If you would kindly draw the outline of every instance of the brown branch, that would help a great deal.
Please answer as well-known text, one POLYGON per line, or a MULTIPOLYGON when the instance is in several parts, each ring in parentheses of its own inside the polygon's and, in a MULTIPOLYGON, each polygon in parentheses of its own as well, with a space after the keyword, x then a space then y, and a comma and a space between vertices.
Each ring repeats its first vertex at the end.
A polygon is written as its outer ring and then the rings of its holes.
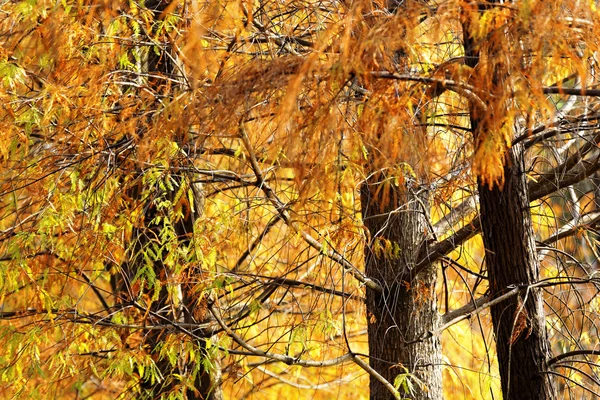
POLYGON ((600 154, 596 155, 592 161, 582 159, 585 154, 592 150, 596 149, 596 140, 600 137, 597 136, 595 141, 586 143, 582 148, 582 151, 575 154, 570 157, 562 164, 556 167, 551 171, 541 176, 538 182, 534 182, 529 185, 529 200, 534 201, 561 189, 578 183, 600 170, 600 154))
POLYGON ((575 234, 581 229, 585 229, 587 227, 594 226, 600 222, 600 212, 592 212, 586 214, 582 216, 576 221, 572 221, 562 226, 557 233, 549 237, 541 243, 544 245, 548 245, 552 243, 575 234))
MULTIPOLYGON (((81 276, 91 289, 94 293, 106 311, 110 310, 110 307, 106 301, 106 300, 100 291, 106 291, 99 288, 95 285, 91 279, 83 270, 79 270, 77 274, 82 275, 81 276)), ((59 261, 65 264, 69 265, 70 263, 65 259, 55 253, 51 251, 41 251, 22 257, 26 259, 32 259, 37 257, 46 256, 50 256, 55 258, 59 261)), ((0 258, 0 262, 15 261, 14 257, 10 256, 4 256, 0 258)), ((68 278, 73 279, 73 278, 70 274, 66 272, 61 272, 68 278)))
MULTIPOLYGON (((596 141, 600 140, 600 135, 597 135, 594 141, 587 142, 577 153, 571 156, 563 163, 541 177, 547 182, 531 182, 529 185, 529 201, 531 202, 539 199, 561 189, 577 183, 585 179, 600 170, 600 154, 596 155, 592 161, 581 159, 587 154, 596 150, 596 141), (563 177, 556 180, 549 180, 555 176, 563 177)), ((411 276, 416 276, 419 272, 449 253, 460 245, 480 232, 480 220, 477 215, 468 224, 461 228, 448 238, 439 242, 432 244, 424 243, 424 246, 428 246, 421 251, 424 255, 411 272, 411 276)), ((445 218, 438 222, 434 228, 439 229, 449 222, 442 222, 445 218)), ((464 203, 458 206, 463 207, 464 203)))
POLYGON ((549 87, 543 87, 543 94, 561 94, 579 96, 596 97, 600 97, 600 89, 573 88, 568 88, 553 86, 549 87))
MULTIPOLYGON (((480 232, 480 220, 478 216, 469 223, 460 229, 454 234, 448 238, 427 247, 421 252, 425 254, 411 271, 411 276, 416 276, 423 270, 459 246, 467 240, 473 237, 480 232)), ((426 242, 423 246, 427 246, 426 242)))
POLYGON ((465 97, 476 105, 483 112, 487 112, 487 106, 480 97, 476 94, 477 88, 468 84, 454 80, 421 76, 417 75, 392 73, 387 71, 374 71, 369 74, 375 78, 392 79, 402 81, 408 81, 417 82, 435 85, 441 85, 441 87, 445 88, 465 97))
POLYGON ((453 208, 437 222, 433 225, 434 232, 436 236, 443 236, 455 225, 464 219, 468 215, 475 210, 476 206, 476 196, 470 196, 465 200, 457 206, 453 208))
POLYGON ((510 298, 515 296, 522 291, 527 290, 535 285, 522 286, 515 287, 502 295, 490 300, 488 296, 483 296, 458 309, 448 312, 442 316, 440 320, 442 325, 435 329, 436 330, 426 332, 417 339, 409 343, 410 344, 424 341, 431 337, 440 335, 445 330, 479 312, 510 298))
MULTIPOLYGON (((31 317, 36 316, 46 316, 50 313, 55 315, 53 319, 47 322, 54 322, 58 319, 63 318, 67 319, 73 323, 115 328, 119 329, 122 328, 140 330, 175 330, 190 329, 194 330, 203 329, 209 329, 216 332, 219 328, 218 324, 214 321, 202 324, 186 323, 171 322, 163 324, 146 324, 142 325, 134 324, 124 324, 107 321, 105 316, 98 316, 94 314, 84 314, 74 309, 66 310, 53 309, 49 311, 29 308, 24 310, 8 311, 0 311, 0 319, 14 319, 31 317)), ((184 333, 190 334, 193 338, 200 338, 185 330, 184 333)))
POLYGON ((554 286, 586 284, 592 282, 597 283, 600 279, 592 275, 586 278, 577 278, 569 277, 545 279, 531 284, 516 285, 509 287, 507 292, 495 298, 490 300, 489 296, 482 296, 474 300, 468 304, 455 310, 448 312, 441 317, 441 321, 442 325, 434 331, 425 333, 419 340, 424 340, 436 334, 440 334, 451 326, 485 309, 497 304, 522 292, 537 288, 542 288, 554 286))
POLYGON ((512 145, 514 145, 524 141, 524 148, 527 149, 531 147, 535 144, 541 141, 559 134, 570 132, 574 130, 583 128, 590 129, 596 127, 597 123, 594 125, 579 126, 576 124, 581 124, 585 122, 597 121, 600 117, 596 111, 593 112, 581 114, 574 116, 565 116, 555 121, 538 126, 532 129, 528 129, 521 135, 512 141, 512 145))
POLYGON ((557 376, 570 382, 576 386, 591 394, 592 394, 593 398, 600 398, 600 393, 594 391, 587 387, 587 385, 584 385, 576 380, 573 379, 566 375, 552 371, 544 371, 545 374, 557 376))
POLYGON ((600 350, 588 349, 583 349, 581 350, 576 350, 560 354, 548 360, 548 366, 551 366, 562 360, 573 357, 583 355, 589 355, 600 356, 600 350))
POLYGON ((340 291, 315 284, 291 279, 283 278, 274 278, 273 281, 274 284, 290 286, 291 287, 300 287, 309 288, 319 292, 330 294, 341 297, 347 299, 360 301, 364 302, 365 300, 363 297, 340 291))
POLYGON ((256 248, 263 241, 265 237, 270 231, 281 219, 281 214, 277 214, 268 222, 263 231, 249 247, 244 252, 240 257, 232 269, 232 272, 237 272, 246 259, 256 248))
POLYGON ((478 312, 477 310, 481 310, 484 305, 489 301, 489 296, 481 296, 480 298, 474 299, 467 304, 459 308, 445 313, 440 319, 443 327, 447 325, 450 321, 457 321, 443 329, 440 328, 440 332, 444 330, 448 327, 465 319, 478 312))
POLYGON ((297 365, 305 367, 325 367, 338 365, 353 359, 353 354, 348 353, 336 358, 321 361, 303 360, 286 355, 266 352, 251 345, 231 329, 223 320, 219 312, 214 303, 209 304, 209 309, 217 322, 226 333, 239 345, 256 356, 267 358, 282 362, 288 365, 297 365))
POLYGON ((358 355, 352 354, 352 360, 364 370, 383 384, 393 395, 398 400, 403 399, 397 389, 375 370, 368 364, 359 358, 358 355))
POLYGON ((383 292, 382 287, 374 281, 366 276, 366 275, 339 253, 328 246, 327 248, 309 234, 300 228, 292 219, 286 206, 278 197, 265 179, 253 149, 251 145, 242 123, 240 123, 239 128, 240 132, 240 136, 248 153, 251 167, 255 174, 257 180, 256 184, 265 194, 267 198, 280 215, 285 224, 302 237, 306 243, 339 264, 356 279, 363 284, 379 293, 383 292))

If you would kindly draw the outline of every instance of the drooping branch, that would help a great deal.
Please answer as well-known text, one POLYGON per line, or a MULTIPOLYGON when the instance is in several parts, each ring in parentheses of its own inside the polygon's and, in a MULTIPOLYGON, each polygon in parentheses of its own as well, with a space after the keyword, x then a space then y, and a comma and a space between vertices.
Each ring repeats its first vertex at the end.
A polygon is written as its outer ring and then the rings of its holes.
POLYGON ((591 394, 594 398, 599 398, 600 396, 600 392, 596 392, 587 387, 589 385, 585 385, 574 379, 564 374, 559 373, 554 371, 545 371, 546 374, 555 376, 559 377, 572 384, 591 394))
POLYGON ((519 294, 535 288, 543 288, 564 285, 583 285, 591 283, 598 284, 600 279, 592 274, 591 276, 580 278, 570 277, 543 279, 532 284, 514 285, 501 295, 495 298, 490 300, 489 296, 485 295, 471 301, 467 304, 457 309, 448 312, 441 316, 442 325, 434 332, 429 332, 424 335, 428 337, 433 334, 440 334, 453 325, 492 306, 519 294))
POLYGON ((272 284, 293 287, 308 288, 318 292, 330 294, 341 297, 347 299, 356 300, 364 302, 364 298, 360 296, 355 295, 319 285, 313 283, 305 282, 297 280, 284 278, 273 278, 272 284))
MULTIPOLYGON (((107 313, 111 308, 108 304, 104 296, 101 292, 106 292, 105 290, 100 288, 94 284, 92 280, 83 270, 79 269, 76 274, 81 276, 87 285, 94 293, 100 302, 104 309, 107 313)), ((53 257, 62 263, 67 265, 71 264, 67 260, 57 254, 53 251, 41 251, 37 252, 23 257, 29 259, 33 259, 38 257, 47 256, 53 257)), ((0 257, 0 262, 14 261, 17 257, 9 256, 0 257)), ((73 279, 77 281, 74 277, 69 274, 58 272, 63 274, 69 278, 73 279)))
POLYGON ((466 83, 454 80, 434 77, 429 77, 410 74, 401 74, 385 71, 373 71, 370 75, 377 78, 399 80, 397 81, 419 82, 443 87, 456 93, 468 99, 478 106, 482 113, 487 112, 487 106, 485 103, 477 93, 477 88, 466 83))
POLYGON ((448 312, 444 314, 441 318, 441 324, 439 333, 444 331, 444 330, 457 323, 474 315, 488 307, 489 307, 489 297, 484 295, 476 299, 474 299, 467 304, 457 309, 448 312))
POLYGON ((265 237, 269 232, 281 219, 281 214, 278 214, 270 220, 265 227, 262 232, 248 248, 242 254, 238 259, 236 263, 232 269, 232 272, 237 272, 246 259, 256 248, 260 243, 262 243, 265 237))

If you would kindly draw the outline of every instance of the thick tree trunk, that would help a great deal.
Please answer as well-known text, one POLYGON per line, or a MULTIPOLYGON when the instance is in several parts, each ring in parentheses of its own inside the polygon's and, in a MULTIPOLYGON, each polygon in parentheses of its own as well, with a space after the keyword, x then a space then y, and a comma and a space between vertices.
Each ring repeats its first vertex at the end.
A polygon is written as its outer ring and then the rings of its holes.
MULTIPOLYGON (((489 275, 490 293, 492 297, 500 296, 504 291, 519 285, 527 285, 539 281, 539 264, 536 251, 528 198, 524 160, 521 148, 518 144, 507 153, 505 172, 505 183, 503 188, 496 187, 492 189, 480 184, 479 192, 483 238, 486 251, 486 263, 489 275)), ((545 324, 544 304, 541 289, 531 289, 522 295, 493 306, 491 312, 495 335, 502 388, 504 399, 552 399, 557 398, 555 383, 548 373, 547 361, 550 353, 545 324)))
MULTIPOLYGON (((399 384, 398 390, 404 399, 442 399, 442 350, 439 336, 435 336, 422 340, 421 336, 436 329, 439 321, 436 293, 437 265, 433 265, 414 276, 411 272, 420 257, 431 232, 428 223, 430 211, 428 193, 412 181, 406 181, 397 186, 394 177, 385 176, 385 173, 372 170, 369 179, 361 185, 361 205, 363 222, 370 235, 369 243, 365 248, 365 274, 383 288, 383 294, 367 288, 366 301, 370 366, 385 379, 394 385, 399 384)), ((370 398, 375 400, 394 399, 393 394, 376 377, 370 376, 370 398)), ((407 2, 400 0, 386 0, 387 10, 394 13, 402 13, 407 2)), ((398 69, 405 68, 405 52, 399 48, 395 54, 398 69)), ((421 163, 420 156, 414 153, 407 156, 410 165, 415 166, 421 163)))
MULTIPOLYGON (((482 231, 489 282, 490 297, 497 297, 512 288, 537 282, 540 278, 539 263, 536 249, 531 217, 523 149, 520 144, 508 149, 504 157, 504 185, 491 188, 480 181, 478 185, 482 231)), ((493 327, 495 335, 503 398, 507 400, 526 399, 557 399, 555 382, 547 372, 550 348, 545 325, 544 304, 541 289, 530 289, 517 296, 491 307, 493 327)), ((488 3, 478 3, 477 8, 465 8, 462 16, 465 63, 474 70, 474 78, 486 83, 487 97, 483 99, 489 109, 485 112, 471 104, 471 126, 476 143, 480 143, 490 135, 500 135, 498 121, 502 121, 503 114, 509 105, 505 93, 510 89, 509 78, 513 60, 506 57, 511 36, 500 29, 491 30, 487 37, 474 39, 477 26, 471 26, 474 20, 472 13, 481 13, 492 7, 495 0, 488 3), (479 69, 485 71, 490 76, 479 76, 479 69)))
MULTIPOLYGON (((367 324, 370 366, 387 381, 396 386, 402 398, 411 399, 439 400, 443 398, 442 381, 442 350, 439 336, 435 336, 422 340, 421 336, 427 332, 433 332, 437 328, 439 319, 436 294, 437 264, 432 265, 415 276, 410 272, 419 260, 429 235, 429 201, 427 191, 418 187, 412 179, 396 185, 398 177, 386 176, 385 172, 371 171, 369 179, 361 185, 361 205, 363 222, 370 235, 369 243, 365 248, 365 274, 383 288, 383 294, 367 288, 366 295, 367 324)), ((393 394, 376 377, 370 376, 370 399, 394 399, 393 394)), ((396 13, 401 12, 407 3, 401 1, 387 0, 388 11, 396 13)), ((397 68, 405 68, 405 54, 401 48, 395 52, 397 68)), ((406 155, 414 160, 403 160, 414 166, 422 162, 414 155, 406 155)))
MULTIPOLYGON (((420 250, 427 237, 428 227, 427 220, 429 211, 427 195, 414 195, 418 189, 398 188, 381 174, 377 174, 361 187, 361 196, 363 220, 371 235, 371 240, 365 250, 366 275, 380 284, 384 290, 383 295, 367 288, 367 317, 370 366, 393 385, 398 376, 411 382, 414 392, 406 391, 406 386, 400 385, 399 389, 403 398, 420 399, 442 399, 441 347, 439 337, 435 336, 421 341, 419 336, 436 328, 438 321, 435 286, 437 275, 436 267, 432 266, 411 279, 410 271, 418 260, 420 250)), ((370 384, 370 399, 394 399, 392 395, 380 381, 371 377, 370 384)))

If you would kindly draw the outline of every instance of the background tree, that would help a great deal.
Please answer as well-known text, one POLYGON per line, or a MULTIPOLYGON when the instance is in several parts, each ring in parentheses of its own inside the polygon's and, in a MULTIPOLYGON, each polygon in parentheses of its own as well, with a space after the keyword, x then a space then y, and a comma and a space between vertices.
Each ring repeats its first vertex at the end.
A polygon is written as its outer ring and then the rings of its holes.
MULTIPOLYGON (((205 301, 199 295, 197 286, 203 274, 192 245, 195 220, 202 216, 203 196, 201 183, 194 182, 194 174, 190 168, 190 160, 184 157, 170 159, 167 171, 154 171, 154 178, 146 179, 149 171, 137 168, 129 177, 131 185, 126 195, 137 207, 140 203, 143 208, 137 221, 133 222, 132 237, 120 269, 113 279, 116 301, 120 305, 139 306, 139 301, 148 295, 151 299, 144 315, 145 321, 160 325, 166 321, 193 324, 205 323, 202 313, 197 313, 196 309, 206 308, 205 301)), ((181 149, 188 145, 188 133, 179 126, 171 126, 162 118, 163 107, 185 88, 179 69, 183 68, 170 40, 162 38, 169 32, 164 25, 167 15, 166 10, 175 6, 172 1, 146 1, 144 5, 150 13, 151 31, 146 34, 159 40, 155 46, 138 48, 138 72, 148 76, 139 80, 146 84, 144 88, 154 97, 154 104, 148 101, 145 121, 141 118, 137 135, 140 141, 148 136, 146 130, 172 131, 173 145, 181 149)), ((157 368, 158 378, 152 374, 141 374, 142 397, 156 398, 173 393, 178 385, 184 387, 187 399, 220 399, 221 395, 218 383, 218 363, 205 363, 177 355, 180 351, 175 344, 169 349, 168 330, 148 330, 144 340, 157 368)), ((200 329, 193 332, 187 329, 201 358, 209 359, 204 346, 211 335, 200 329)), ((140 97, 139 88, 131 92, 140 97)))
POLYGON ((439 398, 460 393, 466 398, 510 397, 520 386, 517 367, 526 365, 548 396, 595 397, 598 388, 597 365, 597 216, 594 174, 598 171, 596 91, 597 11, 592 1, 538 3, 402 2, 402 12, 392 13, 396 5, 367 2, 95 2, 18 1, 2 5, 0 71, 2 79, 1 190, 0 335, 7 344, 0 353, 2 393, 27 397, 214 397, 241 398, 370 396, 362 383, 371 380, 371 397, 439 398), (539 356, 520 359, 532 347, 539 356))

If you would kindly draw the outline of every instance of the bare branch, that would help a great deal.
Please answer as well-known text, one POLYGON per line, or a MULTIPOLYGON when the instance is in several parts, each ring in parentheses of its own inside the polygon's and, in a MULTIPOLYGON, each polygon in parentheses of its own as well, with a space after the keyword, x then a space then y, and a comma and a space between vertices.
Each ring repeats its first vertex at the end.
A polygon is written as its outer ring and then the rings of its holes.
MULTIPOLYGON (((565 116, 559 119, 543 124, 532 129, 528 129, 521 135, 512 141, 512 145, 514 145, 524 141, 524 148, 527 149, 539 142, 557 135, 573 131, 574 128, 582 128, 581 124, 588 122, 597 121, 600 117, 596 111, 595 111, 574 116, 565 116)), ((592 128, 597 126, 597 123, 593 125, 585 125, 586 128, 592 128)))
POLYGON ((576 350, 560 354, 548 360, 548 366, 551 366, 562 360, 582 355, 589 355, 600 356, 600 350, 590 349, 585 349, 581 350, 576 350))
POLYGON ((278 212, 285 223, 297 233, 312 247, 344 267, 353 277, 371 289, 381 293, 383 292, 382 287, 374 281, 369 278, 355 266, 339 253, 328 246, 327 248, 309 234, 300 228, 291 218, 286 206, 277 196, 265 179, 242 123, 239 124, 240 136, 249 155, 251 166, 256 176, 257 181, 256 185, 264 192, 267 198, 278 212))
MULTIPOLYGON (((450 311, 441 316, 441 321, 444 327, 448 322, 456 320, 455 324, 475 314, 489 301, 489 296, 482 296, 455 310, 450 311)), ((446 329, 445 327, 442 331, 446 329)))
POLYGON ((476 196, 470 196, 460 204, 452 209, 452 210, 441 218, 433 227, 436 237, 443 236, 458 223, 475 210, 476 206, 476 196))
POLYGON ((384 378, 368 364, 361 360, 358 355, 352 354, 352 360, 369 374, 374 377, 379 381, 393 394, 396 399, 400 399, 402 398, 400 394, 391 383, 384 378))
POLYGON ((279 374, 273 372, 266 368, 261 366, 257 366, 256 368, 263 373, 273 378, 278 380, 282 383, 299 389, 314 390, 318 390, 330 388, 334 385, 339 384, 346 383, 350 382, 348 378, 343 378, 328 382, 316 384, 309 384, 311 385, 297 383, 283 377, 279 374))
POLYGON ((353 359, 353 354, 348 353, 336 358, 322 361, 301 360, 290 356, 266 352, 253 346, 248 343, 231 329, 223 320, 218 309, 216 308, 214 303, 210 303, 209 309, 216 320, 223 330, 239 345, 250 352, 254 355, 279 361, 289 365, 297 365, 305 367, 322 367, 338 365, 353 359))
MULTIPOLYGON (((455 234, 448 238, 427 247, 423 251, 425 254, 415 266, 411 272, 411 276, 416 276, 419 272, 449 253, 467 240, 473 237, 479 233, 481 228, 479 217, 477 216, 468 224, 458 230, 455 234)), ((423 245, 427 246, 427 242, 423 245)))
POLYGON ((562 239, 566 237, 571 236, 575 234, 582 229, 584 229, 587 227, 594 226, 600 222, 600 212, 592 212, 582 216, 576 220, 571 221, 563 226, 553 235, 548 238, 541 243, 547 245, 562 239))
POLYGON ((551 86, 549 87, 545 87, 542 89, 544 94, 561 94, 577 96, 600 97, 600 89, 575 88, 567 88, 561 87, 551 86))
POLYGON ((561 189, 570 186, 579 182, 590 176, 600 169, 600 153, 596 151, 596 143, 600 136, 596 136, 594 141, 586 143, 581 150, 571 156, 563 163, 539 178, 537 182, 530 184, 529 189, 529 200, 534 201, 561 189), (594 150, 593 160, 583 160, 584 155, 593 150, 594 150))
MULTIPOLYGON (((570 157, 563 163, 544 175, 546 182, 532 182, 529 186, 529 201, 534 201, 561 189, 579 182, 600 170, 600 152, 592 161, 582 160, 583 156, 595 150, 595 141, 586 143, 580 151, 570 157), (551 181, 557 174, 563 178, 551 181)), ((416 276, 422 270, 449 253, 480 232, 480 221, 477 215, 466 225, 444 240, 433 244, 429 243, 427 248, 423 250, 424 255, 411 272, 412 276, 416 276)), ((463 207, 467 210, 458 210, 454 216, 451 211, 448 221, 444 218, 433 227, 437 230, 450 225, 451 221, 462 215, 467 215, 470 204, 462 203, 458 207, 463 207)), ((600 135, 595 137, 600 140, 600 135)))

